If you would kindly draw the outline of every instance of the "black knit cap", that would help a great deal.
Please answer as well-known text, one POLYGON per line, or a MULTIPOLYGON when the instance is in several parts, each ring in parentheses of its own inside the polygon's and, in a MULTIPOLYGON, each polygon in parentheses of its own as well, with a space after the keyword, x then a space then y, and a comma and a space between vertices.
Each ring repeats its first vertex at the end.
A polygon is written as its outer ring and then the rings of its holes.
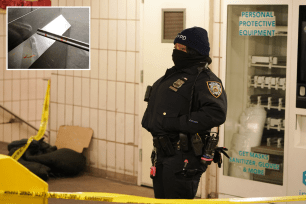
POLYGON ((202 55, 207 56, 209 55, 210 49, 208 38, 208 34, 206 30, 200 27, 191 27, 193 28, 188 28, 184 30, 179 33, 178 34, 174 40, 174 44, 179 43, 186 46, 191 48, 197 51, 202 55))

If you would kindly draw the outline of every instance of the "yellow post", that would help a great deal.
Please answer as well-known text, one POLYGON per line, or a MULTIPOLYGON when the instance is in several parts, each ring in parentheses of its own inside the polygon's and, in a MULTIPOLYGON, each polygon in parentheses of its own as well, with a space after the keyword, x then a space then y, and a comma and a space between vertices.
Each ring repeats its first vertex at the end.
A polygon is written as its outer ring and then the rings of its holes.
MULTIPOLYGON (((48 191, 48 184, 44 181, 38 177, 26 168, 11 157, 4 155, 0 155, 0 191, 29 191, 47 193, 48 191)), ((48 204, 48 198, 35 197, 31 197, 11 195, 0 195, 0 204, 5 204, 9 203, 12 204, 18 203, 27 204, 48 204)))

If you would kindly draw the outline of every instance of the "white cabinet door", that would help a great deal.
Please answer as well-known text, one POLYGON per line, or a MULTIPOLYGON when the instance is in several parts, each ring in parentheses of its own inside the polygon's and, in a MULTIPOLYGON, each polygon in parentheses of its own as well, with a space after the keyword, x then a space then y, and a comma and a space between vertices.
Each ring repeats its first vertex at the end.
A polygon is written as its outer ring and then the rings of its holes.
MULTIPOLYGON (((143 8, 143 13, 141 34, 142 39, 141 48, 141 64, 143 72, 143 84, 141 84, 141 93, 144 97, 147 85, 153 85, 154 82, 164 74, 167 68, 173 67, 172 54, 174 43, 162 43, 161 37, 162 29, 162 9, 186 9, 186 28, 197 26, 205 28, 208 32, 209 24, 209 0, 198 0, 193 2, 182 0, 144 0, 142 4, 143 8)), ((149 175, 151 164, 150 157, 153 146, 152 143, 152 135, 144 129, 140 131, 142 142, 142 169, 141 184, 149 186, 152 186, 152 181, 149 175)), ((147 105, 141 98, 140 108, 140 116, 142 117, 147 105)))
MULTIPOLYGON (((291 43, 292 47, 291 51, 292 53, 291 74, 290 93, 290 105, 289 126, 290 130, 289 141, 288 169, 288 195, 306 195, 306 164, 305 160, 306 150, 306 109, 301 108, 297 108, 296 102, 298 90, 297 92, 297 84, 300 80, 300 73, 298 68, 300 59, 306 57, 301 53, 301 48, 306 46, 302 41, 301 43, 302 36, 305 32, 305 22, 303 26, 303 24, 306 20, 305 14, 306 10, 306 0, 294 0, 293 3, 292 28, 292 34, 291 43)), ((304 203, 305 201, 301 202, 296 203, 304 203)))
POLYGON ((222 58, 221 67, 221 78, 225 85, 228 101, 228 108, 227 119, 220 133, 220 143, 229 148, 230 160, 225 157, 223 168, 219 170, 219 193, 241 197, 260 197, 283 196, 287 194, 288 151, 289 123, 287 119, 289 115, 289 92, 291 61, 291 33, 292 0, 244 0, 232 1, 228 0, 223 3, 223 26, 221 31, 223 35, 221 45, 222 58), (276 27, 272 26, 274 21, 276 27), (268 36, 277 33, 275 36, 268 36))

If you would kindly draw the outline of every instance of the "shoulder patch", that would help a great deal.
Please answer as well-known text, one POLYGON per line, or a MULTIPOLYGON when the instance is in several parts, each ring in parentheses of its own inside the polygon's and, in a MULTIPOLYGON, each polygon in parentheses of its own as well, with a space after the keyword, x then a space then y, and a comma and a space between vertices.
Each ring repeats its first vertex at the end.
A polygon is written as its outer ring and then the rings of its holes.
POLYGON ((207 81, 207 85, 210 92, 215 98, 218 98, 222 93, 222 87, 221 83, 220 83, 216 81, 207 81))

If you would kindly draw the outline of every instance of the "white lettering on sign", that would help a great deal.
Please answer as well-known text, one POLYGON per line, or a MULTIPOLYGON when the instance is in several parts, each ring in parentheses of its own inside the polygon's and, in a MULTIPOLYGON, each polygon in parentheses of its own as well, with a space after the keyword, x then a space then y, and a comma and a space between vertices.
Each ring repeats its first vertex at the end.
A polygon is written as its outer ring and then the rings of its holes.
POLYGON ((241 12, 241 16, 239 18, 239 35, 242 36, 274 36, 275 34, 275 29, 276 23, 275 19, 274 12, 270 11, 266 11, 264 12, 241 12))

